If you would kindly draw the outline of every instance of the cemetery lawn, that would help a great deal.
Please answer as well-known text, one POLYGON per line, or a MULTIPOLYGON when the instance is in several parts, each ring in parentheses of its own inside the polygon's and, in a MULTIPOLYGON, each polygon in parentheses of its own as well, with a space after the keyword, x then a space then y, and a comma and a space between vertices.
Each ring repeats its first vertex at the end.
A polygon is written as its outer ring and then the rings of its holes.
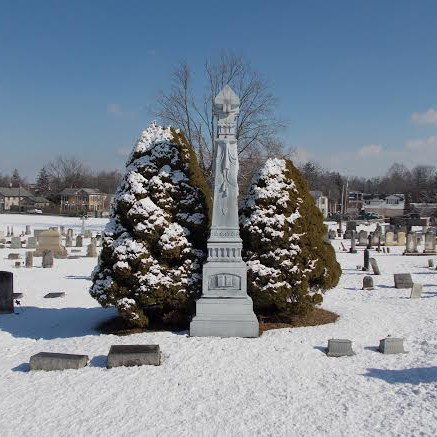
MULTIPOLYGON (((268 330, 258 339, 190 338, 187 332, 144 332, 123 336, 101 333, 96 327, 116 316, 115 310, 101 308, 89 295, 90 275, 97 262, 97 258, 55 259, 54 269, 40 269, 41 258, 34 258, 34 269, 13 269, 14 261, 6 259, 9 252, 20 252, 24 260, 25 250, 0 249, 0 270, 14 271, 14 291, 25 294, 15 314, 0 316, 0 436, 58 435, 63 436, 93 435, 106 436, 162 435, 167 436, 218 435, 235 436, 271 435, 355 435, 364 436, 387 435, 437 435, 437 271, 427 267, 427 256, 401 256, 402 248, 391 248, 390 255, 371 251, 381 270, 381 276, 373 276, 375 291, 361 291, 362 279, 367 274, 355 268, 363 263, 363 248, 358 246, 358 254, 340 253, 340 239, 333 243, 343 270, 339 286, 327 293, 321 308, 339 315, 337 322, 323 325, 268 330), (111 345, 159 343, 162 353, 162 366, 106 369, 106 356, 111 345), (28 372, 29 357, 41 351, 86 354, 91 358, 88 367, 82 369, 50 372, 28 372), (422 299, 409 300, 409 290, 393 288, 393 273, 411 273, 414 282, 423 283, 422 299), (352 339, 355 357, 329 358, 324 352, 329 338, 352 339), (382 355, 376 351, 379 340, 389 335, 404 338, 405 355, 382 355), (58 299, 43 299, 48 292, 66 292, 66 297, 58 299)), ((0 231, 13 224, 15 235, 28 224, 37 229, 63 225, 80 231, 80 219, 0 214, 0 231)), ((106 219, 88 219, 87 228, 95 231, 103 229, 106 219)), ((80 255, 86 255, 86 239, 80 255)))

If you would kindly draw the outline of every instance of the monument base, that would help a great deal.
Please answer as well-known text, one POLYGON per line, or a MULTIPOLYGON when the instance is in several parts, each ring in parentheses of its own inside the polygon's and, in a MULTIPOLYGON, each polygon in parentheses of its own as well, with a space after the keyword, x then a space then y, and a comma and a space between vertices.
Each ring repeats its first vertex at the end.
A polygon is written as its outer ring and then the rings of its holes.
POLYGON ((253 311, 253 303, 251 297, 230 298, 210 297, 202 297, 196 303, 196 315, 193 319, 190 325, 190 336, 209 337, 209 336, 224 337, 249 337, 251 338, 259 336, 259 323, 253 311))

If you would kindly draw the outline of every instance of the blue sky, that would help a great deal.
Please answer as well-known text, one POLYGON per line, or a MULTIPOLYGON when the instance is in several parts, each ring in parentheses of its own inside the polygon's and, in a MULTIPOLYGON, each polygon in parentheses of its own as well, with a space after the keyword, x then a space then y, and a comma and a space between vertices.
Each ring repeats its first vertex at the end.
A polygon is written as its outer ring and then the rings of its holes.
POLYGON ((76 156, 95 169, 122 168, 125 159, 118 151, 131 146, 138 134, 151 120, 147 109, 159 90, 167 87, 172 65, 185 58, 200 75, 204 59, 224 49, 232 49, 245 55, 257 70, 267 78, 280 101, 279 113, 290 124, 283 136, 287 146, 297 150, 299 159, 315 159, 330 168, 352 175, 377 175, 383 173, 394 160, 408 164, 437 164, 437 0, 403 1, 398 0, 358 1, 199 1, 43 1, 1 0, 0 7, 0 173, 11 173, 15 167, 31 180, 44 163, 60 154, 76 156))

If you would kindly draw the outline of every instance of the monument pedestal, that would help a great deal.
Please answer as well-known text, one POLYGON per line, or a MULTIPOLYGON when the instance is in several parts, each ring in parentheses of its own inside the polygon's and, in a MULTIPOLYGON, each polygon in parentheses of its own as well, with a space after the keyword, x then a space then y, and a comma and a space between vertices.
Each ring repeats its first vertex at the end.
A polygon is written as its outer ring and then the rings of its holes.
POLYGON ((193 319, 190 325, 190 335, 202 337, 212 336, 227 337, 259 337, 259 323, 253 311, 253 306, 252 299, 247 296, 239 298, 224 298, 202 297, 196 303, 196 315, 193 319))

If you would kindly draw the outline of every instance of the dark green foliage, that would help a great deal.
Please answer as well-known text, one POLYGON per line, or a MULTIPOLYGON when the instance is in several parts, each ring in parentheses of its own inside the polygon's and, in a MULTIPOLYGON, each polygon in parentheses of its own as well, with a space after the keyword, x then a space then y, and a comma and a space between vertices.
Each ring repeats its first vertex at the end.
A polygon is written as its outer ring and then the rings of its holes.
POLYGON ((243 241, 243 256, 248 265, 248 292, 253 299, 256 312, 265 314, 289 310, 300 313, 304 313, 323 300, 322 293, 336 286, 342 272, 336 260, 335 253, 331 245, 324 241, 325 228, 322 215, 316 206, 303 177, 289 160, 268 160, 255 176, 250 187, 240 213, 241 234, 243 241))
POLYGON ((194 300, 201 295, 201 268, 205 258, 210 206, 211 201, 208 186, 203 178, 192 148, 182 133, 153 124, 143 132, 127 162, 126 173, 116 194, 111 219, 104 233, 102 251, 99 263, 93 275, 93 285, 90 292, 103 306, 112 305, 116 306, 121 316, 132 326, 145 327, 151 322, 172 324, 188 320, 194 308, 194 300))

